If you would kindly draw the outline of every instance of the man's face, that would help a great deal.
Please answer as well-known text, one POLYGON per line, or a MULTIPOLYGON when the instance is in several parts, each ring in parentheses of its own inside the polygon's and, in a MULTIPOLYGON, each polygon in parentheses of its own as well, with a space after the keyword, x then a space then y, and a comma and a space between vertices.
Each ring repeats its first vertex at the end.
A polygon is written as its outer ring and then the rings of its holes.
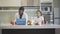
POLYGON ((23 14, 24 11, 23 10, 19 10, 19 15, 23 14))

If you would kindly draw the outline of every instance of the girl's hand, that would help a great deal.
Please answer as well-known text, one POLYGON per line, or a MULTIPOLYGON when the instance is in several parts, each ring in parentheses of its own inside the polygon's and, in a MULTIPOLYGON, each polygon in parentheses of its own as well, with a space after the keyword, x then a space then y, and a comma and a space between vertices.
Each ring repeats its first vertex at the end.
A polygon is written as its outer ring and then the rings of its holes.
POLYGON ((35 20, 34 25, 38 25, 38 22, 36 21, 35 20))
POLYGON ((43 19, 42 24, 46 24, 45 19, 44 21, 43 19))

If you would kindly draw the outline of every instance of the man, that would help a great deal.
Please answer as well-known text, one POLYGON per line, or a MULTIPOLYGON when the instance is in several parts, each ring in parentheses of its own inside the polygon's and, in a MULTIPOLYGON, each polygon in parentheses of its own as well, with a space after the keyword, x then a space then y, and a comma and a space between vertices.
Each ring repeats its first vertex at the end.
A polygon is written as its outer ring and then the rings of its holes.
POLYGON ((16 19, 19 19, 26 18, 26 23, 27 25, 28 16, 24 11, 24 7, 20 7, 18 13, 16 13, 14 22, 16 22, 16 19))

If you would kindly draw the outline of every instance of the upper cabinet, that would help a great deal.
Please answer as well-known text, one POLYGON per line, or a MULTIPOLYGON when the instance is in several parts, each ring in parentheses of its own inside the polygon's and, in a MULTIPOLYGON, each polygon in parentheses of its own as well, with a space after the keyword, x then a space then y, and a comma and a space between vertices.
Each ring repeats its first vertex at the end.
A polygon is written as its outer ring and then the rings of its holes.
POLYGON ((0 6, 21 6, 21 0, 0 0, 1 2, 0 1, 0 6))
POLYGON ((40 6, 40 0, 27 0, 27 6, 40 6))
POLYGON ((36 6, 40 6, 40 0, 34 0, 34 1, 33 5, 36 6))
POLYGON ((40 0, 22 0, 21 3, 22 6, 40 6, 40 0))
POLYGON ((52 0, 0 0, 0 6, 40 6, 41 3, 49 3, 54 1, 52 0))
POLYGON ((27 0, 21 0, 21 6, 27 6, 27 0))
POLYGON ((0 0, 0 6, 40 6, 40 0, 0 0))

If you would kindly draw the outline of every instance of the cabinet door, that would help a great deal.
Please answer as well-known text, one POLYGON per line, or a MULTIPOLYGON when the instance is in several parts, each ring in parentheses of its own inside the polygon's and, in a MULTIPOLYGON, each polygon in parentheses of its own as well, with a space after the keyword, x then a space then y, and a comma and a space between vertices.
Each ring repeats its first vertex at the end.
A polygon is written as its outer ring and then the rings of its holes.
POLYGON ((55 34, 55 29, 2 29, 2 34, 55 34))
POLYGON ((1 6, 21 6, 21 0, 1 0, 2 2, 1 6))
POLYGON ((23 6, 27 6, 27 0, 21 0, 21 5, 23 6))
POLYGON ((34 0, 34 4, 32 5, 36 6, 40 6, 40 0, 34 0))
POLYGON ((33 6, 34 1, 33 3, 33 1, 35 0, 27 0, 27 6, 33 6))
POLYGON ((40 6, 40 0, 28 0, 27 2, 28 6, 40 6))

